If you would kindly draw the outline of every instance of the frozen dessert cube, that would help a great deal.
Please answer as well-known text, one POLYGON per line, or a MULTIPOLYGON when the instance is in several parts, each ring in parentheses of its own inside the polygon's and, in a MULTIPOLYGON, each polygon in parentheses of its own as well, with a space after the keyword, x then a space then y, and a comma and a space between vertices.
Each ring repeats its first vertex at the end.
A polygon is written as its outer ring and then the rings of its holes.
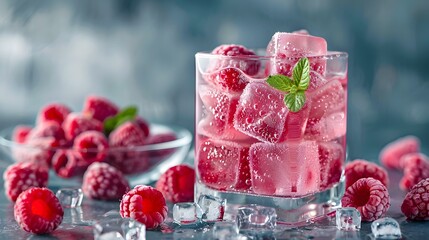
POLYGON ((274 143, 279 141, 283 132, 287 114, 289 112, 283 100, 284 94, 281 93, 273 88, 262 82, 251 82, 245 88, 240 98, 234 118, 234 124, 235 128, 246 134, 255 138, 261 141, 274 143))
POLYGON ((197 204, 193 202, 185 202, 183 203, 178 203, 174 204, 173 209, 173 218, 174 222, 180 225, 192 225, 197 224, 200 220, 202 215, 202 211, 198 204, 197 204))
POLYGON ((83 198, 83 193, 81 189, 79 188, 61 188, 56 192, 56 196, 59 200, 62 206, 66 208, 73 208, 78 207, 81 205, 83 198))
POLYGON ((401 232, 399 224, 395 219, 389 217, 385 217, 375 220, 371 225, 371 229, 373 234, 375 238, 390 239, 400 239, 402 235, 401 236, 401 232))
POLYGON ((344 161, 345 156, 343 147, 339 144, 335 142, 319 142, 319 153, 320 175, 320 187, 323 189, 331 186, 339 182, 342 172, 342 168, 344 161))
POLYGON ((198 158, 197 165, 200 180, 205 184, 213 188, 222 190, 235 188, 246 189, 250 187, 249 159, 248 161, 250 143, 246 143, 240 144, 235 142, 211 139, 205 139, 199 145, 197 155, 198 158))
POLYGON ((350 207, 346 207, 344 208, 340 208, 336 210, 336 225, 339 230, 354 231, 358 231, 361 227, 361 217, 360 213, 356 208, 350 207))
POLYGON ((274 208, 262 206, 254 204, 249 204, 251 205, 246 205, 239 208, 237 214, 236 220, 238 227, 240 231, 255 231, 274 230, 276 226, 277 220, 277 214, 274 208))
POLYGON ((224 216, 226 204, 226 199, 223 199, 218 197, 207 195, 201 195, 198 200, 198 204, 201 208, 203 212, 202 220, 205 222, 213 222, 222 221, 224 216))
POLYGON ((252 145, 249 151, 250 167, 251 171, 253 191, 258 194, 288 196, 302 196, 317 191, 319 188, 320 171, 319 160, 318 145, 313 141, 288 141, 276 144, 268 143, 257 143, 252 145))

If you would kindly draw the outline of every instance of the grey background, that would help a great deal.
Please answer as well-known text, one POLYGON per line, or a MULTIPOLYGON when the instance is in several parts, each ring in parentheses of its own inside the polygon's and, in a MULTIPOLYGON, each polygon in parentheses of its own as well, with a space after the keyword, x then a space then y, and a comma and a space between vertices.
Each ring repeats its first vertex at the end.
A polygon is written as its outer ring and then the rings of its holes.
POLYGON ((424 152, 429 153, 429 106, 427 97, 429 90, 429 2, 422 0, 339 1, 332 0, 284 1, 280 0, 216 1, 179 0, 175 1, 157 0, 142 1, 132 0, 77 1, 33 0, 0 0, 0 128, 20 123, 32 123, 37 112, 46 102, 56 101, 66 103, 76 111, 80 110, 86 95, 93 93, 108 97, 122 106, 137 104, 143 116, 154 122, 181 125, 193 131, 194 119, 194 55, 197 51, 210 50, 222 43, 237 43, 253 48, 264 48, 275 31, 291 31, 303 28, 326 39, 330 50, 345 51, 349 53, 349 99, 348 132, 349 157, 376 160, 381 147, 391 140, 412 133, 421 139, 424 152))

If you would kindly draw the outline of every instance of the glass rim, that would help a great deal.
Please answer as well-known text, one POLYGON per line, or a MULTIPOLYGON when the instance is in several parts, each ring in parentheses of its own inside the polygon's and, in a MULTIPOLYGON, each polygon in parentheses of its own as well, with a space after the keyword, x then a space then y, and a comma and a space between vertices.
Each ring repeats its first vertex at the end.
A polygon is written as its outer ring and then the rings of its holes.
POLYGON ((231 59, 252 60, 269 60, 273 59, 277 60, 281 59, 282 60, 286 59, 291 60, 298 60, 303 57, 306 57, 312 59, 329 59, 348 58, 348 54, 347 52, 337 51, 328 51, 327 54, 317 54, 311 55, 311 54, 299 57, 285 57, 279 58, 275 56, 253 55, 228 56, 223 55, 213 54, 210 52, 202 51, 196 53, 195 56, 198 59, 204 58, 213 59, 231 59))

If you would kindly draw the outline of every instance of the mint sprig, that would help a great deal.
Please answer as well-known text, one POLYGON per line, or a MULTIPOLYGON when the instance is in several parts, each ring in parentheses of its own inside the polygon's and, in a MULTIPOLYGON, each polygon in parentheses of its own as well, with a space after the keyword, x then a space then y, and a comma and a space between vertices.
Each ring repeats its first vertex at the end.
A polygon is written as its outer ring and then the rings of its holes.
POLYGON ((120 112, 113 116, 106 118, 103 123, 103 129, 106 135, 108 135, 115 129, 123 123, 127 121, 133 120, 136 118, 138 111, 137 107, 133 106, 129 106, 122 109, 120 112))
POLYGON ((305 92, 308 88, 310 80, 310 67, 308 58, 304 57, 299 60, 293 69, 292 75, 292 79, 286 76, 280 74, 276 75, 269 76, 266 81, 270 86, 283 92, 285 92, 284 101, 289 110, 293 112, 297 112, 302 109, 306 101, 305 92))

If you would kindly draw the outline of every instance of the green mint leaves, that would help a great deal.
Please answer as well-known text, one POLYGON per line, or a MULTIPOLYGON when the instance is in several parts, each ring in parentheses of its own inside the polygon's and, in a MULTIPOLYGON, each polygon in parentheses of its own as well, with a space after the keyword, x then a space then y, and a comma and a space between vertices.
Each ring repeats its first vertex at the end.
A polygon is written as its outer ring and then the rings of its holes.
POLYGON ((302 109, 306 101, 305 92, 308 88, 310 80, 310 67, 308 58, 303 57, 299 60, 297 64, 293 67, 292 79, 286 76, 282 75, 277 75, 269 76, 266 82, 272 87, 286 93, 285 94, 284 101, 289 110, 293 112, 297 112, 302 109))
POLYGON ((109 117, 105 119, 103 123, 104 131, 108 136, 115 128, 116 128, 123 123, 127 121, 134 120, 136 117, 138 112, 137 107, 133 106, 129 106, 122 109, 119 113, 114 116, 109 117))

